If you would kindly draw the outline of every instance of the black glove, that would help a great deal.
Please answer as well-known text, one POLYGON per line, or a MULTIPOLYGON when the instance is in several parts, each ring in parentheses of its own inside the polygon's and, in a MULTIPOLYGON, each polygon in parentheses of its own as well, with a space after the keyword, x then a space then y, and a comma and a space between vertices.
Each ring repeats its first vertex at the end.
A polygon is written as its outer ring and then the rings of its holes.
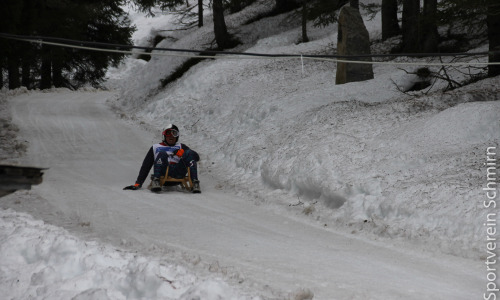
POLYGON ((141 185, 137 183, 136 184, 128 186, 127 185, 124 189, 123 187, 123 190, 136 190, 141 188, 141 185))

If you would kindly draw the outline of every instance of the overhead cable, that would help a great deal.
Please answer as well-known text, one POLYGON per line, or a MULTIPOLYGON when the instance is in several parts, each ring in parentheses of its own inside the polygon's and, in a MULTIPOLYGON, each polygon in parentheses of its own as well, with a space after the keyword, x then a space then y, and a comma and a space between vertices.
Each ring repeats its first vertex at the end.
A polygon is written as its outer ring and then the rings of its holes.
POLYGON ((28 36, 0 33, 0 37, 28 42, 85 50, 106 52, 112 53, 159 56, 169 56, 216 59, 260 59, 264 58, 273 59, 279 58, 288 59, 314 60, 360 64, 402 65, 450 66, 493 65, 500 65, 500 62, 484 62, 480 61, 458 62, 408 62, 378 61, 356 60, 354 59, 390 57, 412 57, 416 58, 433 57, 461 57, 484 56, 488 55, 492 53, 487 51, 479 52, 453 53, 421 53, 385 54, 347 55, 322 55, 300 54, 276 54, 226 51, 206 50, 181 49, 173 48, 149 47, 108 43, 82 41, 60 38, 37 36, 28 36), (133 51, 130 49, 139 49, 144 51, 133 51))

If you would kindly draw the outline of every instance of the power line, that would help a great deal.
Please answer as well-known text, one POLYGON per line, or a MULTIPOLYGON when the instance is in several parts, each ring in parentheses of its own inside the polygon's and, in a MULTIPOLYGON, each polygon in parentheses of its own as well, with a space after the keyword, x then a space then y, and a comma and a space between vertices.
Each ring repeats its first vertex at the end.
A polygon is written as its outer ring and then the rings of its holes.
POLYGON ((485 56, 495 52, 446 53, 416 53, 394 54, 374 54, 347 56, 343 55, 321 55, 299 54, 275 54, 227 51, 205 50, 166 48, 148 47, 108 43, 82 41, 52 37, 16 35, 4 33, 0 33, 0 37, 20 41, 77 49, 112 53, 159 56, 169 56, 216 59, 261 59, 265 58, 270 59, 282 58, 287 59, 315 60, 359 64, 402 65, 437 66, 457 66, 486 65, 500 65, 500 62, 483 62, 479 61, 465 62, 403 62, 354 60, 352 59, 371 58, 394 57, 413 57, 417 58, 432 57, 460 57, 485 56), (139 49, 145 51, 131 51, 131 49, 139 49), (179 53, 188 53, 186 54, 177 54, 179 53))

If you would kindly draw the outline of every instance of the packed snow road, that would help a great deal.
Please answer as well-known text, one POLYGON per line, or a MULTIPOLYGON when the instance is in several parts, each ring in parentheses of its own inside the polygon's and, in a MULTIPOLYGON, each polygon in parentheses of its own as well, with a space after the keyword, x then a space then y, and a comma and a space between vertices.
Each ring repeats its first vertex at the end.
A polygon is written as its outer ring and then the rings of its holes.
MULTIPOLYGON (((22 164, 48 167, 43 184, 34 187, 32 200, 18 202, 0 201, 3 207, 27 212, 49 223, 65 228, 77 236, 110 244, 146 255, 161 253, 188 265, 201 272, 209 269, 236 285, 243 286, 269 298, 278 298, 303 288, 314 292, 314 299, 478 299, 485 293, 485 274, 480 262, 438 254, 420 253, 407 249, 393 247, 340 234, 331 229, 312 226, 289 218, 245 199, 216 189, 217 180, 201 172, 202 194, 197 195, 178 192, 157 195, 146 190, 134 191, 122 191, 123 187, 134 182, 144 155, 157 136, 119 118, 106 106, 106 99, 112 94, 107 92, 71 92, 22 94, 10 100, 13 122, 20 128, 19 137, 29 142, 28 154, 22 164)), ((196 149, 203 155, 204 149, 196 149)))

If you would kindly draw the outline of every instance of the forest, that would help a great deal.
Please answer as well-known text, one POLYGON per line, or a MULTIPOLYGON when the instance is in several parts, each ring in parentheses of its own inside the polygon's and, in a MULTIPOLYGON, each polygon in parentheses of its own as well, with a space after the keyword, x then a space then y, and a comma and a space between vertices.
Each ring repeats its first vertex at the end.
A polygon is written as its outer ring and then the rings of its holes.
MULTIPOLYGON (((14 89, 24 86, 29 89, 47 89, 53 87, 64 87, 75 89, 85 85, 100 86, 104 79, 108 67, 117 65, 126 54, 120 53, 90 51, 49 44, 55 41, 70 41, 74 45, 85 45, 91 43, 105 44, 109 48, 131 49, 132 45, 131 36, 134 31, 124 7, 131 4, 140 11, 153 13, 152 9, 185 15, 183 27, 202 26, 206 23, 213 24, 214 43, 212 50, 223 51, 234 48, 239 42, 225 23, 224 16, 239 11, 257 0, 213 0, 209 1, 177 0, 106 0, 102 1, 82 0, 2 0, 3 9, 0 13, 0 87, 14 89), (211 9, 212 20, 204 23, 204 12, 211 9)), ((372 13, 382 12, 382 41, 399 36, 400 44, 391 50, 392 54, 428 56, 437 56, 441 53, 459 53, 468 51, 467 40, 472 36, 489 44, 488 62, 500 62, 500 4, 494 0, 384 0, 374 3, 355 0, 261 0, 274 2, 274 10, 268 15, 259 16, 263 18, 273 15, 295 11, 292 16, 302 20, 302 42, 307 42, 307 24, 314 26, 327 26, 336 22, 340 7, 347 5, 358 8, 362 6, 372 13)), ((500 65, 488 65, 487 76, 492 77, 500 74, 500 65)))

